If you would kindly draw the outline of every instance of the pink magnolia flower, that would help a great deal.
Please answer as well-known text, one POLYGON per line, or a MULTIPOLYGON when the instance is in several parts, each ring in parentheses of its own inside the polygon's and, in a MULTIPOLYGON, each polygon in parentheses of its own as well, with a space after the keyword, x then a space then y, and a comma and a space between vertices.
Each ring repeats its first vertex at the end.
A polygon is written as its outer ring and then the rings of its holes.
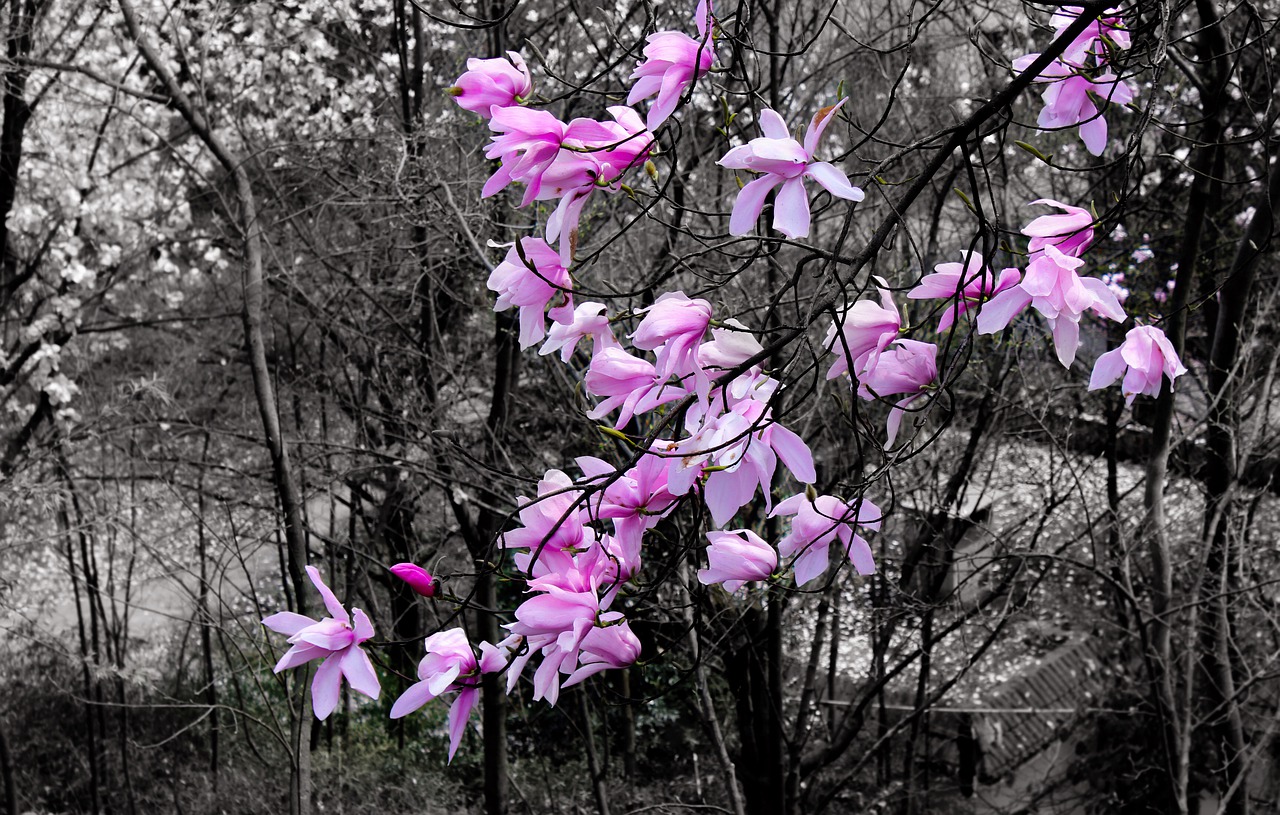
POLYGON ((559 351, 563 362, 568 363, 581 339, 591 336, 593 344, 592 354, 598 354, 607 348, 620 346, 612 332, 604 303, 588 302, 577 305, 569 322, 558 321, 553 323, 549 331, 547 340, 539 350, 539 354, 544 356, 559 351))
MULTIPOLYGON (((1085 66, 1089 57, 1093 56, 1100 65, 1105 63, 1106 53, 1095 49, 1096 45, 1107 43, 1122 51, 1131 48, 1130 32, 1126 29, 1117 9, 1112 8, 1107 10, 1084 29, 1062 55, 1061 59, 1071 65, 1085 66)), ((1050 20, 1055 30, 1055 35, 1059 35, 1075 21, 1084 9, 1079 6, 1063 6, 1054 12, 1050 20)))
MULTIPOLYGON (((1095 98, 1118 105, 1130 104, 1134 98, 1134 91, 1131 85, 1108 70, 1094 77, 1083 75, 1077 67, 1056 59, 1034 81, 1049 84, 1041 97, 1045 104, 1038 117, 1037 124, 1042 129, 1063 129, 1079 125, 1080 138, 1093 156, 1102 156, 1108 140, 1108 125, 1094 101, 1095 98)), ((1040 54, 1028 54, 1013 61, 1014 72, 1021 73, 1027 69, 1040 54)))
POLYGON ((649 35, 644 51, 645 61, 640 63, 630 78, 636 81, 627 98, 627 105, 633 105, 642 100, 658 96, 649 111, 646 124, 649 130, 656 130, 674 111, 686 89, 711 69, 715 59, 715 52, 708 34, 709 11, 707 1, 703 0, 695 13, 695 20, 700 39, 695 39, 682 32, 664 31, 649 35))
POLYGON ((402 718, 446 692, 460 691, 451 706, 448 719, 450 740, 449 761, 454 757, 472 710, 479 698, 480 674, 502 671, 506 664, 503 654, 491 646, 485 649, 482 657, 478 660, 462 628, 456 628, 430 635, 424 643, 426 653, 417 670, 419 681, 408 688, 395 702, 390 713, 392 719, 402 718))
POLYGON ((549 311, 551 318, 560 324, 573 321, 574 312, 571 291, 572 283, 567 269, 561 264, 559 254, 543 240, 532 237, 520 238, 519 246, 513 245, 502 262, 492 270, 487 283, 489 289, 499 294, 493 311, 504 311, 514 306, 519 308, 520 332, 520 345, 523 350, 540 341, 546 334, 545 318, 548 304, 560 297, 560 303, 549 311))
POLYGON ((434 596, 438 590, 437 582, 431 574, 421 567, 411 563, 399 563, 390 567, 390 571, 410 586, 413 591, 422 596, 429 598, 434 596))
POLYGON ((500 108, 520 104, 532 93, 531 76, 527 66, 521 55, 513 51, 507 51, 508 59, 497 58, 485 59, 472 58, 467 61, 467 70, 448 91, 462 108, 489 119, 492 106, 500 108))
POLYGON ((668 445, 670 458, 668 486, 673 495, 684 495, 704 475, 703 497, 716 525, 724 525, 761 490, 767 511, 772 505, 771 488, 777 463, 780 459, 800 483, 814 483, 816 475, 811 452, 806 443, 794 432, 773 421, 768 410, 767 394, 758 400, 752 391, 736 398, 730 389, 730 393, 718 394, 711 404, 718 409, 728 403, 728 409, 715 413, 690 408, 686 424, 694 433, 680 442, 668 445))
POLYGON ((624 106, 612 106, 607 109, 615 121, 606 122, 589 119, 576 119, 567 126, 559 154, 539 179, 538 200, 559 198, 560 202, 547 220, 546 229, 547 242, 559 242, 561 263, 569 266, 577 243, 580 217, 592 192, 602 188, 614 193, 619 190, 622 176, 630 168, 643 163, 654 140, 634 110, 624 106))
POLYGON ((635 348, 657 352, 656 368, 658 375, 664 379, 673 375, 680 377, 703 370, 697 361, 698 349, 710 324, 712 313, 711 305, 704 299, 691 299, 681 291, 663 293, 652 306, 643 310, 644 317, 631 337, 635 348))
POLYGON ((831 325, 827 333, 823 347, 837 354, 837 360, 828 371, 826 377, 829 381, 847 372, 857 377, 865 368, 874 366, 879 356, 888 345, 896 339, 901 329, 901 317, 884 280, 876 276, 880 289, 880 305, 870 300, 859 300, 846 312, 840 323, 831 325))
POLYGON ((759 125, 765 136, 753 139, 747 144, 732 149, 717 163, 729 169, 753 171, 763 175, 744 186, 736 199, 730 219, 730 235, 746 235, 752 231, 770 192, 781 184, 774 206, 773 229, 793 239, 807 237, 810 229, 810 210, 804 179, 810 178, 836 197, 855 202, 861 202, 865 196, 861 189, 850 184, 847 177, 831 163, 815 161, 814 154, 821 136, 845 100, 821 110, 814 115, 807 131, 803 145, 791 136, 783 119, 774 110, 764 109, 759 113, 759 125))
POLYGON ((609 347, 595 355, 584 378, 585 389, 590 395, 606 397, 587 416, 592 419, 599 419, 620 408, 619 416, 614 426, 620 428, 628 423, 634 415, 648 412, 662 404, 685 396, 685 391, 681 387, 667 383, 665 376, 660 375, 653 365, 646 360, 630 355, 620 347, 609 347))
POLYGON ((906 394, 906 398, 898 401, 889 413, 886 427, 887 433, 886 450, 893 445, 906 409, 926 393, 928 388, 936 381, 938 374, 936 360, 937 348, 935 344, 905 339, 896 341, 880 355, 874 366, 869 366, 858 379, 859 383, 858 395, 869 402, 875 398, 906 394))
POLYGON ((519 569, 536 577, 574 569, 573 553, 590 549, 596 542, 596 533, 590 526, 581 497, 581 491, 563 471, 551 469, 547 471, 539 482, 537 499, 519 497, 519 519, 523 526, 503 533, 500 545, 506 549, 528 550, 515 555, 514 562, 519 569))
POLYGON ((1089 385, 1090 391, 1108 387, 1123 375, 1122 392, 1126 399, 1126 405, 1131 405, 1138 393, 1158 398, 1162 385, 1162 376, 1168 378, 1171 390, 1177 377, 1187 372, 1171 343, 1162 330, 1151 326, 1138 326, 1128 332, 1121 346, 1101 355, 1096 362, 1089 385))
POLYGON ((1021 233, 1031 238, 1027 250, 1033 255, 1049 245, 1053 245, 1064 254, 1079 258, 1092 243, 1094 238, 1093 226, 1095 219, 1088 209, 1073 206, 1051 199, 1037 199, 1028 205, 1048 205, 1063 210, 1063 214, 1044 215, 1037 218, 1023 228, 1021 233))
POLYGON ((777 568, 778 556, 774 549, 754 532, 748 529, 713 531, 706 533, 710 544, 707 549, 708 568, 699 570, 697 579, 704 585, 722 584, 725 590, 731 593, 737 592, 746 582, 763 580, 769 577, 777 568))
POLYGON ((803 586, 824 573, 829 561, 828 547, 838 540, 857 572, 866 576, 875 572, 875 565, 871 549, 856 529, 879 530, 882 514, 877 506, 865 498, 846 503, 833 496, 823 495, 811 501, 805 493, 788 497, 775 507, 770 516, 794 516, 790 531, 778 544, 779 553, 784 557, 796 556, 794 566, 797 585, 803 586))
POLYGON ((711 331, 713 339, 702 344, 697 350, 697 363, 704 368, 714 368, 724 370, 735 368, 763 351, 763 347, 746 326, 737 320, 731 318, 724 321, 724 327, 712 327, 711 331))
POLYGON ((341 603, 323 581, 316 567, 307 566, 306 571, 320 594, 330 616, 318 621, 295 612, 283 611, 263 619, 262 624, 273 631, 287 635, 292 646, 274 667, 275 674, 317 659, 323 660, 315 673, 311 687, 313 711, 318 720, 325 720, 336 708, 340 698, 341 679, 345 676, 352 689, 374 699, 379 697, 380 685, 368 656, 359 646, 374 635, 373 625, 362 610, 353 608, 354 622, 341 603))
POLYGON ((491 197, 514 181, 527 185, 521 206, 526 206, 540 197, 542 176, 557 157, 568 126, 547 111, 513 106, 493 109, 489 127, 495 134, 485 152, 486 158, 499 160, 502 164, 484 185, 481 197, 491 197))
POLYGON ((1085 261, 1064 254, 1051 243, 1033 258, 1021 283, 998 294, 981 311, 978 318, 979 334, 990 334, 1001 330, 1019 313, 1030 305, 1040 312, 1050 326, 1058 359, 1065 367, 1070 368, 1079 347, 1079 320, 1087 310, 1122 323, 1127 317, 1114 294, 1102 280, 1080 276, 1075 272, 1085 261))
POLYGON ((907 297, 913 299, 953 299, 957 301, 945 310, 938 324, 937 332, 941 334, 949 330, 960 316, 976 308, 996 294, 1017 284, 1022 276, 1016 268, 1003 269, 998 278, 985 263, 983 256, 976 252, 966 252, 964 263, 945 263, 935 266, 935 272, 924 276, 918 286, 908 292, 907 297))

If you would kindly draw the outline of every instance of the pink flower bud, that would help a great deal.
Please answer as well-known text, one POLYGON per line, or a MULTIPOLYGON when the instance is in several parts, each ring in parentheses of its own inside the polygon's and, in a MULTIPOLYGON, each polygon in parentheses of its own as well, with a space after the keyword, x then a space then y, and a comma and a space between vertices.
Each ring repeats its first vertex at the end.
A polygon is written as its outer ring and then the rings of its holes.
POLYGON ((411 563, 399 563, 389 568, 391 572, 404 581, 414 591, 421 596, 430 598, 436 594, 438 588, 435 578, 423 568, 411 563))

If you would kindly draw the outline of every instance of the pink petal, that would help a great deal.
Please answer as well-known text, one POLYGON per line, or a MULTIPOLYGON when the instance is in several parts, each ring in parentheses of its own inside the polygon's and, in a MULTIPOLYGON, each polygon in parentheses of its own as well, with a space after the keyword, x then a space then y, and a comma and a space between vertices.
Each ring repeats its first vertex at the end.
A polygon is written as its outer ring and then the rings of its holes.
POLYGON ((1002 330, 1031 303, 1032 297, 1019 284, 999 293, 982 306, 978 314, 977 325, 979 334, 992 334, 1002 330))
POLYGON ((283 611, 263 619, 262 624, 271 630, 291 637, 303 629, 317 623, 314 619, 290 611, 283 611))
POLYGON ((808 165, 804 174, 813 179, 821 186, 834 196, 855 202, 861 202, 865 197, 863 190, 851 184, 846 175, 833 165, 826 162, 815 162, 808 165))
POLYGON ((273 669, 275 674, 304 664, 318 658, 327 657, 331 651, 308 644, 298 644, 290 648, 282 657, 273 669))
POLYGON ((771 139, 786 140, 791 138, 787 125, 780 115, 774 111, 766 108, 761 111, 758 118, 758 123, 761 130, 766 137, 771 139))
POLYGON ((1096 114, 1092 119, 1082 123, 1079 128, 1079 134, 1087 149, 1093 156, 1101 156, 1105 150, 1108 139, 1108 130, 1107 123, 1104 117, 1096 114))
POLYGON ((787 468, 799 483, 811 484, 816 482, 816 473, 811 452, 804 440, 791 430, 778 424, 773 424, 770 429, 769 443, 787 468))
POLYGON ((353 645, 341 658, 341 664, 342 672, 352 689, 375 700, 380 696, 380 684, 368 654, 361 648, 353 645))
POLYGON ((774 175, 765 175, 745 185, 738 195, 731 214, 729 231, 731 235, 746 235, 752 232, 763 208, 767 196, 783 179, 774 175))
POLYGON ((829 557, 827 544, 811 545, 797 557, 794 564, 796 584, 802 587, 824 573, 827 569, 829 557))
POLYGON ((810 229, 810 208, 802 176, 786 181, 777 195, 774 206, 773 229, 793 239, 808 237, 810 229))
POLYGON ((435 698, 435 694, 431 693, 428 682, 422 681, 410 686, 394 703, 390 713, 390 719, 399 719, 419 709, 428 702, 435 698))
POLYGON ((312 683, 312 693, 313 711, 317 719, 324 721, 336 708, 340 698, 340 690, 342 673, 340 660, 332 657, 322 662, 317 670, 312 683))
POLYGON ((479 688, 467 688, 460 692, 450 709, 448 720, 450 740, 449 759, 450 764, 455 754, 479 694, 479 688))
POLYGON ((1079 334, 1079 326, 1076 321, 1063 317, 1054 320, 1053 337, 1058 359, 1066 368, 1070 369, 1080 345, 1079 334))
POLYGON ((350 623, 350 618, 342 604, 323 581, 317 568, 313 566, 307 565, 306 570, 311 580, 323 598, 324 604, 331 617, 345 623, 350 623))
POLYGON ((1122 348, 1117 348, 1102 354, 1096 361, 1090 380, 1088 390, 1092 391, 1111 386, 1122 374, 1127 366, 1122 353, 1122 348))

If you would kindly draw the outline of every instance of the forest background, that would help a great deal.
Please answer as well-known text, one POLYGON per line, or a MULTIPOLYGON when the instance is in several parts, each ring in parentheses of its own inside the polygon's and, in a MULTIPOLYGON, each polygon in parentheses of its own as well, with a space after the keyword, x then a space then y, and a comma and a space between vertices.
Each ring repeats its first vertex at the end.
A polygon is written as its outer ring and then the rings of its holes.
MULTIPOLYGON (((1117 62, 1136 100, 1105 109, 1111 144, 1090 156, 1073 128, 1037 129, 1041 91, 1009 66, 1053 41, 1052 6, 1006 2, 747 2, 716 8, 716 71, 700 79, 662 130, 651 176, 638 171, 623 194, 592 197, 575 266, 621 315, 681 286, 782 344, 769 361, 786 386, 785 419, 813 449, 820 491, 867 497, 886 511, 869 577, 844 564, 801 590, 785 575, 732 596, 693 577, 706 562, 705 512, 688 500, 656 527, 624 602, 643 648, 640 662, 566 690, 555 707, 487 685, 481 724, 447 767, 444 707, 392 722, 386 711, 413 678, 425 636, 456 625, 494 641, 523 591, 494 542, 545 472, 588 454, 621 464, 629 444, 586 417, 582 352, 568 364, 518 348, 515 312, 495 313, 486 281, 512 241, 551 211, 504 194, 481 201, 489 128, 445 93, 473 58, 521 52, 535 74, 535 103, 567 121, 621 103, 649 32, 692 29, 693 10, 678 3, 515 2, 6 0, 0 169, 0 779, 6 812, 997 812, 1241 812, 1275 810, 1280 640, 1276 305, 1276 2, 1137 2, 1116 7, 1134 39, 1117 62), (937 265, 979 250, 998 268, 1025 262, 1024 227, 1041 197, 1092 209, 1098 221, 1090 264, 1142 322, 1163 327, 1190 371, 1157 399, 1086 390, 1093 363, 1128 327, 1087 317, 1080 359, 1064 372, 1034 316, 991 338, 962 327, 947 336, 944 387, 906 418, 898 446, 884 449, 885 404, 857 400, 845 380, 827 381, 826 326, 882 276, 913 326, 932 324, 940 309, 901 296, 937 265), (715 161, 758 134, 758 111, 770 107, 794 127, 847 96, 819 151, 867 192, 856 208, 817 190, 809 237, 727 234, 739 180, 715 161), (337 714, 315 723, 296 679, 270 672, 284 645, 259 624, 262 616, 307 603, 299 565, 309 563, 378 626, 371 650, 384 690, 377 703, 345 693, 337 714), (1027 787, 1014 785, 981 716, 1023 678, 1071 647, 1087 647, 1098 675, 1069 677, 1048 743, 1074 748, 1060 770, 1027 787), (440 578, 437 596, 422 599, 386 571, 409 560, 440 578), (843 302, 808 323, 809 307, 834 278, 843 302)), ((775 543, 781 530, 757 497, 737 517, 775 543)))

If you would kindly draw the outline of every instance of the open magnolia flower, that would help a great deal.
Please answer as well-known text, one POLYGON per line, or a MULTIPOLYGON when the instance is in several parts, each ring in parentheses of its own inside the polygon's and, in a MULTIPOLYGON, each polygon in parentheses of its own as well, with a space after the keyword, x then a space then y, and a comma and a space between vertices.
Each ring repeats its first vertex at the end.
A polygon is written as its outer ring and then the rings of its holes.
POLYGON ((730 169, 752 171, 763 175, 744 186, 736 199, 730 219, 730 235, 747 235, 753 230, 770 192, 781 184, 774 205, 773 229, 793 239, 808 237, 811 219, 808 197, 804 182, 806 178, 812 179, 834 196, 855 202, 861 202, 865 196, 861 189, 850 184, 847 177, 831 163, 814 160, 814 154, 824 131, 846 99, 834 105, 821 109, 814 116, 807 130, 803 145, 791 136, 784 119, 773 110, 763 108, 757 119, 764 136, 753 139, 747 144, 732 149, 716 163, 730 169))
POLYGON ((1168 377, 1171 389, 1176 378, 1187 372, 1187 368, 1182 364, 1172 344, 1161 329, 1150 326, 1138 326, 1128 332, 1121 346, 1101 355, 1096 362, 1089 385, 1091 391, 1107 387, 1123 376, 1122 391, 1129 406, 1138 394, 1158 397, 1162 387, 1162 377, 1168 377))
POLYGON ((283 611, 263 619, 262 624, 273 631, 287 635, 292 648, 283 656, 274 668, 275 673, 302 665, 317 659, 322 660, 312 681, 312 706, 317 719, 324 720, 336 709, 340 698, 341 679, 345 677, 353 690, 375 699, 380 695, 380 685, 368 656, 359 646, 374 635, 373 625, 361 609, 353 609, 351 616, 321 578, 318 569, 308 565, 305 570, 319 592, 330 616, 318 621, 295 612, 283 611))

